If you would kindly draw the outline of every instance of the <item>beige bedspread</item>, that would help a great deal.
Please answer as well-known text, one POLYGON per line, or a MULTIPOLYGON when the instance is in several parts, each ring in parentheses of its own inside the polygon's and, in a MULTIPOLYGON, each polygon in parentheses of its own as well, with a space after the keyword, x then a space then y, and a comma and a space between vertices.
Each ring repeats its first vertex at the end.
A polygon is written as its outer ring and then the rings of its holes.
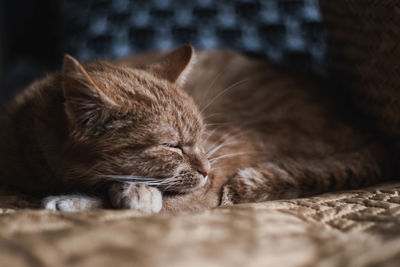
POLYGON ((0 266, 400 266, 400 183, 394 183, 361 190, 333 193, 310 198, 221 207, 216 209, 191 213, 144 215, 134 211, 127 210, 121 211, 105 210, 77 213, 67 213, 30 209, 13 209, 17 206, 32 207, 36 205, 34 200, 17 198, 6 192, 1 192, 0 203, 1 210, 0 221, 0 266))

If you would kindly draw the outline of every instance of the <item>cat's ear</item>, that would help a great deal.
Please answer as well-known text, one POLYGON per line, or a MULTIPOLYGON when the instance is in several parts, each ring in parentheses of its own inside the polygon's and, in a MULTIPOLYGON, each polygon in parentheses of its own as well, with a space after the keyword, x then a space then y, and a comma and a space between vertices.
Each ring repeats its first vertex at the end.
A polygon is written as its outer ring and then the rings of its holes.
POLYGON ((146 66, 145 69, 152 73, 156 76, 167 80, 180 86, 183 85, 190 71, 195 59, 195 53, 194 48, 190 45, 184 45, 170 52, 166 55, 156 62, 146 66))
POLYGON ((107 109, 117 105, 114 102, 96 82, 87 72, 81 64, 76 59, 69 55, 65 55, 63 60, 62 77, 62 82, 63 92, 65 99, 65 106, 68 117, 74 122, 83 125, 83 124, 89 126, 94 124, 106 116, 107 109))

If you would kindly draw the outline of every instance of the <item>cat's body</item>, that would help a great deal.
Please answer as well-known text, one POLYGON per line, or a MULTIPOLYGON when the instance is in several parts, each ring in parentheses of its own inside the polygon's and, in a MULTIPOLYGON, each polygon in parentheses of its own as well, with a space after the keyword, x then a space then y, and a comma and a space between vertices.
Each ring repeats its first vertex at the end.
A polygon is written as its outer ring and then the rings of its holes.
MULTIPOLYGON (((81 97, 77 95, 68 96, 65 87, 83 85, 65 82, 66 70, 72 67, 64 63, 64 74, 55 74, 33 85, 8 107, 8 116, 2 118, 1 127, 8 130, 1 133, 1 151, 8 151, 0 156, 0 165, 3 182, 6 177, 9 184, 37 193, 60 193, 77 192, 103 195, 108 191, 113 207, 132 208, 153 212, 161 210, 161 204, 165 210, 194 210, 226 204, 306 196, 327 191, 357 187, 382 181, 390 176, 392 170, 391 157, 380 142, 343 106, 329 97, 322 86, 289 74, 262 61, 251 60, 232 51, 198 52, 196 64, 192 64, 192 51, 184 47, 175 51, 172 57, 163 53, 147 54, 116 62, 119 66, 140 67, 138 83, 131 83, 123 68, 118 70, 118 78, 96 77, 97 65, 83 66, 89 75, 88 79, 99 87, 108 83, 105 94, 111 93, 118 83, 138 86, 163 87, 167 94, 155 97, 164 101, 167 108, 152 120, 142 135, 135 125, 135 134, 126 133, 126 137, 114 134, 115 146, 104 151, 98 148, 104 142, 103 135, 114 129, 127 127, 131 123, 128 100, 131 96, 103 99, 106 105, 119 105, 123 107, 111 119, 98 116, 80 121, 86 126, 92 123, 95 127, 75 134, 74 141, 66 141, 71 135, 72 106, 64 107, 65 99, 81 97), (174 154, 163 154, 162 150, 150 160, 145 158, 141 164, 153 165, 140 170, 130 166, 118 172, 118 166, 124 166, 123 159, 130 160, 125 147, 129 138, 142 138, 157 125, 161 126, 156 135, 171 139, 170 126, 180 128, 177 139, 193 137, 186 146, 175 142, 176 146, 168 145, 174 154), (95 180, 91 168, 95 169, 95 173, 125 178, 129 175, 152 177, 152 180, 135 179, 141 184, 109 183, 103 179, 95 180), (154 180, 171 176, 164 169, 181 169, 186 166, 187 180, 180 174, 180 180, 171 184, 158 184, 154 180), (184 94, 168 94, 171 86, 161 78, 165 78, 182 86, 194 100, 195 104, 184 94), (169 162, 175 162, 177 154, 186 159, 186 165, 168 166, 169 162), (101 157, 112 162, 106 167, 91 159, 102 153, 101 157), (152 170, 156 157, 164 157, 159 166, 162 170, 152 170), (118 153, 119 149, 126 157, 112 158, 103 153, 118 153), (169 115, 170 107, 176 115, 169 115), (87 141, 91 136, 98 141, 87 141), (108 169, 114 173, 103 173, 108 169), (74 175, 80 179, 70 179, 74 175), (153 173, 144 173, 151 169, 153 173)), ((82 210, 102 206, 93 199, 75 196, 70 198, 48 198, 46 204, 49 209, 75 210, 69 206, 72 198, 82 210)), ((134 105, 135 112, 143 113, 143 121, 147 120, 146 113, 134 105)), ((72 70, 82 72, 77 64, 72 70)), ((137 163, 141 160, 135 156, 132 160, 137 163)), ((146 103, 147 99, 142 99, 136 103, 146 103)), ((77 112, 89 112, 78 107, 77 112)))

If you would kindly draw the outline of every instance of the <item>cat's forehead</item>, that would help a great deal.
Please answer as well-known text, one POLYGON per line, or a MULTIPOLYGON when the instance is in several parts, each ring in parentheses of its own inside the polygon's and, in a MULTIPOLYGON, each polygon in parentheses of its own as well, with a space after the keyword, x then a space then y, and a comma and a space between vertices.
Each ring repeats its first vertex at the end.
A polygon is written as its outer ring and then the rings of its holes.
POLYGON ((166 136, 172 139, 177 139, 188 143, 200 137, 202 130, 202 119, 198 110, 194 102, 186 93, 175 87, 175 85, 161 79, 157 78, 143 70, 131 69, 131 68, 115 66, 107 63, 102 63, 89 70, 91 75, 104 87, 122 108, 131 109, 136 109, 132 116, 137 116, 139 112, 143 117, 144 123, 148 123, 152 126, 152 131, 160 136, 166 136))
POLYGON ((153 121, 152 128, 151 130, 157 135, 162 138, 168 138, 173 141, 180 141, 181 143, 188 144, 195 143, 200 138, 203 129, 202 120, 198 113, 194 109, 190 109, 187 107, 179 107, 179 105, 171 105, 169 111, 157 114, 153 121))
MULTIPOLYGON (((144 80, 142 71, 126 67, 122 67, 111 64, 107 62, 97 62, 97 64, 90 64, 86 66, 86 68, 90 76, 92 77, 102 85, 106 87, 111 86, 115 88, 121 88, 128 87, 133 84, 140 84, 144 80)), ((151 79, 151 77, 147 77, 147 79, 151 79)))

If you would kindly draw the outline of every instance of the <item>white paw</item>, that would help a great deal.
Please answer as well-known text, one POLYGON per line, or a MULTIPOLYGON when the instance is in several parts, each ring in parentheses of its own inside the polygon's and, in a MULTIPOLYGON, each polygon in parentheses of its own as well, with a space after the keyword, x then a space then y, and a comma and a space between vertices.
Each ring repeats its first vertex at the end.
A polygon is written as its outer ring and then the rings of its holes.
POLYGON ((87 196, 81 195, 62 195, 60 196, 50 196, 45 198, 42 202, 42 206, 46 209, 56 211, 76 212, 79 211, 89 210, 101 208, 103 202, 99 199, 87 196))
POLYGON ((116 184, 112 185, 109 191, 111 203, 116 208, 129 209, 133 209, 148 213, 156 213, 160 211, 162 207, 162 194, 157 188, 144 185, 132 184, 125 184, 116 184))

